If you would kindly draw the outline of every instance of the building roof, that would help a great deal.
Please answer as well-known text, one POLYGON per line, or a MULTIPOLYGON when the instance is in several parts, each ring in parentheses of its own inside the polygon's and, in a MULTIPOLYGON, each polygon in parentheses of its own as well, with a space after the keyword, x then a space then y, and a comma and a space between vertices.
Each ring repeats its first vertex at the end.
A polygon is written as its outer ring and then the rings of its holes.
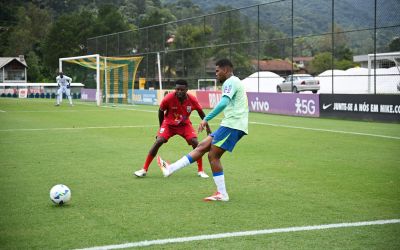
MULTIPOLYGON (((292 63, 289 62, 284 60, 278 59, 274 59, 272 60, 265 60, 259 61, 259 70, 262 71, 291 71, 292 69, 292 63)), ((256 60, 252 60, 252 64, 257 67, 258 63, 258 61, 256 60)), ((293 64, 293 69, 297 69, 298 68, 294 65, 293 64)))
POLYGON ((313 57, 293 57, 293 61, 300 61, 309 62, 313 60, 315 58, 313 57))
POLYGON ((20 63, 24 65, 26 67, 28 67, 25 60, 21 60, 20 57, 0 57, 0 68, 2 68, 9 63, 14 60, 16 60, 20 63))

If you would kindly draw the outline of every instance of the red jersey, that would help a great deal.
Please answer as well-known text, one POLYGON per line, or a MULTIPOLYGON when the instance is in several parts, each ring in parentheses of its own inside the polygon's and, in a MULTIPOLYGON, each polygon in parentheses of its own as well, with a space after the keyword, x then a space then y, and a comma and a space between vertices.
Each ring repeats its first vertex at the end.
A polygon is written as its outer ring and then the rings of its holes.
POLYGON ((160 105, 160 110, 167 111, 164 119, 163 123, 169 125, 182 125, 191 123, 189 116, 193 110, 197 110, 197 111, 201 110, 201 106, 198 101, 196 97, 190 94, 187 94, 187 98, 181 104, 179 100, 175 95, 175 92, 171 92, 165 96, 160 105))

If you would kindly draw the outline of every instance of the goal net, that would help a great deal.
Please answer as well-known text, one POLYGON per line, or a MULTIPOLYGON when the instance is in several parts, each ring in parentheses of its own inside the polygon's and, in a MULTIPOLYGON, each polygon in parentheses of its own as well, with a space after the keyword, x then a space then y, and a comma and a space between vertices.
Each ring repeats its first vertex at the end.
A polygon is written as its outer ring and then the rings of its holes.
POLYGON ((217 89, 217 83, 216 79, 198 79, 198 87, 197 85, 198 90, 207 90, 216 91, 217 89))
POLYGON ((400 52, 389 52, 391 53, 368 54, 368 93, 374 93, 375 91, 378 93, 395 93, 400 91, 400 52))
POLYGON ((59 59, 59 69, 72 78, 76 77, 87 86, 96 88, 95 98, 98 106, 102 103, 128 103, 128 92, 134 88, 137 69, 143 57, 104 57, 96 54, 96 55, 62 58, 59 59))

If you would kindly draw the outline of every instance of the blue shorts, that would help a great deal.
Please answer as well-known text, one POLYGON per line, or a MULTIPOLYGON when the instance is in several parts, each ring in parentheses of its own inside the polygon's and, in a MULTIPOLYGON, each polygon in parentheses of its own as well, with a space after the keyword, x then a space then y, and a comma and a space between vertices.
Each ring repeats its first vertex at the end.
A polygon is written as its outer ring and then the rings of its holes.
POLYGON ((210 136, 213 137, 212 144, 227 151, 232 152, 232 151, 236 144, 245 134, 243 131, 235 129, 222 126, 220 126, 217 130, 213 132, 210 136))

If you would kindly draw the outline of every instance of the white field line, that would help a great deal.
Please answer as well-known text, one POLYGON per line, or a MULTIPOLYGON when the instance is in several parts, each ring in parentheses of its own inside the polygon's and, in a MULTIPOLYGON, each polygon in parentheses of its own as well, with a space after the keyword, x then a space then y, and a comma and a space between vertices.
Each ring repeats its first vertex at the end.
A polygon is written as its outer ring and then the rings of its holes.
POLYGON ((27 129, 4 129, 0 130, 0 132, 11 132, 30 131, 28 132, 35 131, 48 131, 67 130, 77 130, 96 129, 107 129, 126 128, 144 128, 155 127, 159 127, 159 125, 135 125, 129 126, 131 125, 127 125, 125 126, 107 126, 87 127, 78 127, 58 128, 47 128, 27 129))
MULTIPOLYGON (((77 127, 55 128, 49 128, 23 129, 25 128, 17 129, 0 129, 0 132, 9 132, 30 131, 46 131, 69 130, 74 130, 97 129, 107 129, 130 128, 140 128, 153 127, 157 127, 160 125, 127 125, 125 126, 108 126, 86 127, 77 127)), ((271 126, 277 127, 281 127, 295 129, 299 129, 317 131, 334 133, 349 134, 356 135, 369 136, 383 138, 400 140, 400 137, 390 136, 375 134, 364 133, 335 130, 323 129, 303 127, 294 126, 279 124, 273 124, 257 122, 248 122, 251 124, 271 126)), ((151 111, 143 111, 146 112, 153 112, 151 111)), ((217 125, 215 124, 209 124, 212 125, 217 125)))
MULTIPOLYGON (((41 110, 43 111, 39 110, 33 111, 34 110, 28 111, 30 110, 22 110, 8 111, 4 111, 2 112, 15 113, 62 113, 67 112, 65 113, 72 112, 104 112, 107 110, 103 110, 99 109, 95 110, 94 109, 92 110, 41 110)), ((0 111, 1 113, 1 109, 0 111)))
MULTIPOLYGON (((270 126, 287 128, 296 129, 310 130, 315 131, 335 133, 347 134, 376 137, 400 140, 400 137, 366 133, 354 132, 344 131, 338 130, 324 129, 304 127, 287 125, 283 124, 275 124, 249 121, 249 124, 263 125, 270 126)), ((71 128, 59 128, 37 129, 8 129, 0 130, 0 132, 26 131, 33 131, 56 130, 60 130, 81 129, 94 129, 98 128, 102 129, 109 128, 124 128, 133 127, 131 128, 140 127, 147 127, 145 126, 112 126, 110 127, 93 127, 71 128)), ((129 108, 128 104, 127 107, 115 106, 114 107, 110 106, 100 106, 103 108, 115 109, 128 110, 143 112, 149 112, 154 113, 159 111, 151 110, 146 110, 134 108, 129 108)), ((69 111, 68 110, 64 111, 42 111, 45 112, 79 112, 79 110, 73 111, 74 110, 69 111)), ((92 104, 84 103, 80 103, 80 105, 94 106, 92 104)), ((31 112, 29 111, 19 111, 22 112, 31 112)), ((40 111, 30 111, 33 112, 42 112, 40 111)), ((139 105, 133 105, 137 107, 139 105)), ((86 111, 92 111, 91 109, 86 111)), ((155 127, 150 125, 149 127, 155 127)), ((17 112, 16 110, 12 112, 17 112)), ((216 118, 220 120, 220 118, 216 118)), ((92 110, 95 111, 97 110, 92 110)))
POLYGON ((276 124, 257 122, 249 122, 250 124, 263 125, 278 127, 290 128, 295 129, 299 129, 317 131, 334 133, 349 134, 355 135, 368 136, 384 138, 395 139, 400 140, 400 137, 393 136, 389 136, 377 134, 363 133, 357 132, 353 132, 337 130, 324 129, 314 128, 305 127, 286 125, 280 124, 276 124))
POLYGON ((162 245, 174 243, 178 243, 196 241, 218 239, 226 238, 247 236, 262 235, 278 233, 284 233, 304 231, 321 230, 340 228, 355 227, 367 226, 376 225, 393 224, 400 223, 400 219, 392 219, 390 220, 382 220, 370 221, 347 223, 332 224, 328 224, 309 226, 292 227, 260 230, 249 231, 235 232, 225 233, 206 235, 202 235, 187 237, 171 238, 167 239, 155 240, 149 240, 113 245, 100 246, 80 249, 81 250, 97 250, 120 249, 138 247, 142 247, 154 245, 162 245))
POLYGON ((7 111, 1 110, 0 111, 1 112, 5 112, 7 111))

